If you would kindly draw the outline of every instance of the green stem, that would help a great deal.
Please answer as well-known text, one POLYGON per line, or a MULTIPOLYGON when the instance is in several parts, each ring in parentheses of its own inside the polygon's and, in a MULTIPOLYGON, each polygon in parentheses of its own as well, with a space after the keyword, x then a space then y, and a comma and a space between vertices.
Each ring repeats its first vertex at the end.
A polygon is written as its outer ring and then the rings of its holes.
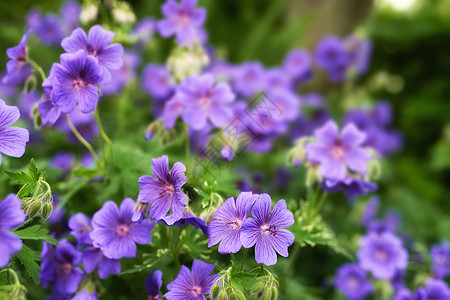
POLYGON ((98 107, 97 106, 94 114, 100 133, 100 134, 108 146, 108 151, 109 151, 108 155, 110 155, 110 159, 112 159, 112 154, 113 150, 112 143, 109 137, 104 130, 103 126, 102 125, 98 111, 98 107))
POLYGON ((35 61, 30 58, 29 59, 28 57, 27 62, 31 64, 33 68, 39 72, 42 79, 43 82, 46 78, 45 72, 44 71, 35 61))
POLYGON ((247 257, 249 250, 249 248, 246 248, 244 254, 242 262, 241 261, 240 271, 242 271, 247 257))
POLYGON ((71 121, 69 116, 70 115, 66 114, 66 119, 69 126, 74 134, 83 145, 89 150, 95 161, 98 167, 99 159, 99 158, 94 149, 86 139, 84 139, 80 133, 75 127, 71 121))
POLYGON ((316 210, 315 209, 314 217, 317 216, 321 209, 328 194, 327 192, 323 192, 323 193, 319 201, 319 203, 316 210))
POLYGON ((308 209, 308 213, 307 218, 308 218, 307 223, 309 224, 312 220, 312 212, 313 208, 319 197, 321 190, 319 186, 318 186, 315 193, 314 197, 312 201, 310 201, 308 209))

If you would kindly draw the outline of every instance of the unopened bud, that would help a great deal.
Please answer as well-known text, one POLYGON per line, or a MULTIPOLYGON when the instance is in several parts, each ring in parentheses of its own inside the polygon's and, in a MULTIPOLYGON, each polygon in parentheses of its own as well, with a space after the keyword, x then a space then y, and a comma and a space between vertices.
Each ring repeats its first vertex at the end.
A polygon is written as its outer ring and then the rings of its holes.
POLYGON ((263 294, 262 296, 262 300, 270 300, 274 299, 272 297, 272 289, 266 289, 263 294))
POLYGON ((265 285, 265 282, 261 281, 257 283, 252 287, 252 292, 257 293, 261 291, 261 289, 262 291, 265 285))
POLYGON ((235 290, 235 293, 236 299, 241 300, 246 300, 246 298, 243 292, 239 290, 235 290))
POLYGON ((41 211, 41 202, 35 201, 37 202, 32 203, 27 210, 27 212, 26 213, 29 218, 31 218, 33 217, 41 211))
POLYGON ((273 300, 277 300, 278 298, 278 291, 277 287, 272 287, 272 298, 273 300))
POLYGON ((50 202, 48 202, 44 204, 42 211, 42 216, 44 219, 48 219, 50 216, 52 212, 53 208, 52 203, 50 202))
POLYGON ((229 300, 229 299, 228 295, 225 290, 222 290, 219 294, 218 296, 218 300, 229 300))
POLYGON ((211 297, 211 298, 215 300, 218 299, 220 291, 220 287, 217 283, 215 284, 211 287, 211 293, 210 291, 211 297))

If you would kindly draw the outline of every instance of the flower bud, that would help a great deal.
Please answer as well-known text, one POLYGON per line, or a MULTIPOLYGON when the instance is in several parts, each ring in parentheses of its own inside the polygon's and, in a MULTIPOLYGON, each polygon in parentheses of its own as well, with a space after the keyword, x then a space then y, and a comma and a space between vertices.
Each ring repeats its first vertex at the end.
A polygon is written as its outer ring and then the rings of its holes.
POLYGON ((270 288, 271 289, 266 289, 263 294, 262 296, 262 300, 270 300, 274 299, 272 297, 272 289, 270 288))
POLYGON ((278 298, 278 291, 277 287, 272 287, 272 298, 273 300, 277 300, 278 298))
POLYGON ((220 287, 217 283, 215 284, 211 287, 211 293, 210 291, 211 297, 211 298, 215 300, 218 299, 220 291, 220 287))
POLYGON ((33 202, 28 208, 26 212, 27 216, 30 218, 34 217, 37 214, 41 211, 41 202, 37 201, 35 202, 33 202))
POLYGON ((42 216, 44 219, 48 219, 50 216, 52 212, 53 208, 52 203, 50 202, 48 202, 44 204, 42 211, 42 216))
POLYGON ((237 300, 246 300, 246 298, 243 292, 239 290, 235 290, 235 295, 237 300))
POLYGON ((229 300, 229 299, 228 295, 225 290, 222 290, 219 294, 218 296, 218 300, 229 300))
POLYGON ((168 59, 167 64, 169 70, 172 76, 176 82, 181 82, 185 78, 194 75, 199 74, 204 67, 208 65, 209 61, 209 58, 205 50, 200 44, 195 44, 191 47, 179 47, 175 48, 168 59))

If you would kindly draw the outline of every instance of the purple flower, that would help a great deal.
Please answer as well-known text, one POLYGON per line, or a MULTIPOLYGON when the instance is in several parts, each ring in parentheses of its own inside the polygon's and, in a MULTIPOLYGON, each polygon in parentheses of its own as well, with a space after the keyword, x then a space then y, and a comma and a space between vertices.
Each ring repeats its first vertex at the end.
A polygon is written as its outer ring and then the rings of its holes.
POLYGON ((179 93, 176 93, 165 105, 161 118, 164 124, 166 129, 169 130, 174 126, 176 121, 179 116, 181 116, 183 112, 186 105, 185 104, 182 100, 179 95, 179 93))
POLYGON ((373 289, 371 282, 367 278, 366 273, 358 264, 352 263, 348 263, 343 265, 337 270, 337 274, 334 283, 337 289, 341 291, 348 299, 353 300, 361 300, 365 298, 372 293, 373 289))
POLYGON ((426 287, 421 287, 416 290, 414 294, 414 300, 446 300, 450 299, 450 290, 446 282, 442 280, 438 279, 429 278, 426 283, 426 287))
POLYGON ((53 127, 61 116, 61 111, 59 107, 53 104, 51 100, 43 98, 38 104, 38 111, 41 117, 42 124, 45 126, 45 125, 49 124, 53 127))
POLYGON ((251 97, 255 94, 263 91, 265 87, 266 80, 264 67, 258 62, 247 62, 238 67, 237 68, 233 77, 233 86, 235 91, 239 94, 247 98, 251 97))
POLYGON ((218 250, 220 254, 236 253, 242 248, 241 237, 241 228, 243 223, 247 218, 254 203, 258 197, 258 195, 247 192, 241 192, 236 200, 232 197, 226 200, 224 204, 217 209, 213 216, 213 221, 208 225, 209 237, 208 248, 220 242, 218 250))
POLYGON ((267 265, 272 265, 276 264, 277 260, 276 252, 282 256, 286 257, 289 255, 288 251, 288 247, 294 243, 295 237, 290 231, 281 228, 292 226, 294 223, 294 218, 292 213, 287 208, 285 200, 277 201, 271 213, 271 197, 267 194, 261 194, 259 198, 255 203, 252 210, 252 216, 255 218, 248 218, 242 223, 241 232, 241 240, 242 244, 245 248, 249 248, 256 244, 255 249, 255 258, 257 263, 263 263, 267 265))
POLYGON ((350 57, 352 66, 354 68, 358 75, 362 75, 362 74, 366 73, 369 67, 372 50, 373 46, 371 42, 367 40, 361 40, 354 36, 348 36, 344 41, 345 45, 349 52, 350 57))
POLYGON ((81 10, 80 4, 78 2, 72 1, 68 1, 63 4, 63 5, 60 10, 61 20, 63 24, 64 32, 68 34, 75 28, 78 26, 81 10))
POLYGON ((69 171, 73 166, 75 158, 73 154, 69 152, 65 152, 61 151, 59 152, 53 156, 50 162, 50 166, 57 168, 63 171, 69 171))
POLYGON ((361 219, 361 223, 365 226, 367 227, 375 218, 377 214, 379 205, 381 200, 377 197, 371 197, 367 203, 366 204, 362 213, 361 219))
POLYGON ((370 158, 370 153, 361 146, 367 136, 357 129, 355 125, 349 124, 345 126, 340 134, 336 123, 330 120, 315 132, 316 141, 306 146, 307 156, 310 162, 319 164, 319 172, 323 177, 334 180, 343 180, 347 174, 347 168, 362 175, 366 173, 367 164, 370 158))
POLYGON ((220 274, 210 275, 216 265, 212 264, 208 264, 200 260, 194 259, 192 266, 192 271, 185 266, 183 264, 179 273, 175 280, 168 284, 167 287, 170 290, 163 296, 170 300, 192 300, 207 299, 204 295, 208 295, 212 286, 219 275, 220 274))
POLYGON ((20 251, 22 247, 22 243, 21 239, 11 232, 9 231, 17 227, 23 223, 25 219, 25 215, 22 209, 22 202, 17 196, 13 194, 8 194, 0 203, 0 267, 6 266, 9 262, 10 256, 20 251))
POLYGON ((232 119, 232 112, 229 104, 235 99, 235 95, 233 94, 229 85, 223 82, 216 84, 214 82, 214 77, 210 74, 206 74, 202 75, 189 77, 184 80, 179 87, 179 96, 186 106, 182 114, 183 120, 195 130, 199 130, 206 127, 208 118, 215 127, 225 126, 232 119))
POLYGON ((91 230, 92 232, 91 219, 82 213, 77 213, 71 217, 68 222, 68 225, 71 230, 70 234, 74 236, 77 240, 77 246, 80 250, 84 245, 88 245, 92 243, 90 236, 91 230))
POLYGON ((156 21, 152 18, 144 18, 136 24, 136 25, 132 31, 131 36, 132 36, 137 39, 137 44, 140 48, 142 46, 149 41, 152 37, 156 30, 156 21))
POLYGON ((107 201, 100 210, 95 213, 92 220, 93 231, 89 234, 94 246, 100 248, 106 257, 113 259, 119 259, 123 257, 130 258, 135 257, 137 250, 136 243, 141 244, 147 244, 151 242, 151 232, 155 224, 148 222, 134 223, 131 219, 135 203, 131 198, 125 198, 121 204, 119 209, 116 203, 112 201, 107 201))
POLYGON ((339 38, 335 36, 328 36, 321 40, 317 46, 315 52, 315 60, 317 65, 322 68, 330 72, 338 70, 341 68, 346 68, 350 61, 350 57, 346 49, 344 42, 339 38))
POLYGON ((4 83, 22 82, 32 75, 32 71, 31 67, 27 61, 28 57, 27 43, 31 31, 27 31, 17 46, 12 47, 7 49, 6 53, 10 60, 6 63, 7 71, 7 75, 3 79, 4 83))
POLYGON ((142 89, 145 91, 156 100, 165 100, 170 97, 174 91, 174 87, 171 76, 167 68, 163 66, 148 64, 144 69, 142 74, 141 85, 142 89))
POLYGON ((161 297, 160 289, 162 285, 162 272, 159 270, 157 270, 152 273, 149 274, 145 281, 145 286, 147 290, 148 299, 158 300, 162 298, 161 297))
POLYGON ((180 4, 173 0, 168 0, 162 5, 161 9, 165 19, 158 21, 157 26, 161 36, 166 37, 176 35, 176 40, 178 44, 182 46, 191 44, 192 42, 201 40, 202 30, 201 26, 203 25, 206 19, 206 10, 203 8, 196 8, 197 0, 181 0, 180 4))
POLYGON ((85 272, 89 274, 93 272, 98 267, 98 274, 101 279, 105 279, 111 274, 119 274, 121 270, 121 266, 118 259, 112 259, 105 256, 101 249, 94 246, 89 246, 82 250, 82 259, 83 265, 85 272))
POLYGON ((31 9, 27 16, 27 25, 30 30, 35 34, 42 43, 50 45, 54 45, 60 42, 64 35, 62 28, 62 20, 57 15, 53 14, 49 14, 42 16, 40 12, 36 10, 31 9))
POLYGON ((56 292, 63 295, 68 294, 72 294, 76 291, 84 276, 82 270, 76 267, 81 263, 81 253, 76 250, 74 246, 65 240, 60 240, 59 245, 54 248, 52 253, 43 250, 41 256, 43 259, 41 275, 41 282, 45 284, 54 281, 52 289, 56 292))
POLYGON ((157 221, 159 222, 163 222, 165 226, 175 226, 179 227, 185 225, 191 225, 198 229, 201 229, 204 235, 208 237, 208 228, 204 220, 191 214, 191 212, 187 211, 180 217, 172 214, 173 215, 166 216, 157 221))
POLYGON ((110 82, 100 85, 100 91, 104 96, 121 92, 128 82, 133 81, 136 77, 136 69, 140 62, 140 57, 137 53, 130 51, 125 51, 123 57, 124 63, 120 69, 111 71, 112 78, 110 82))
POLYGON ((433 263, 432 267, 434 275, 438 278, 443 278, 447 277, 450 273, 450 244, 446 241, 436 245, 433 245, 430 252, 433 263))
MULTIPOLYGON (((62 54, 60 58, 62 64, 54 64, 54 78, 52 82, 53 86, 51 97, 53 104, 59 106, 62 113, 70 113, 78 106, 81 112, 86 113, 94 111, 99 99, 97 85, 101 80, 100 69, 96 59, 91 56, 85 56, 83 49, 73 54, 62 54)), ((53 77, 49 76, 48 81, 53 77)), ((47 83, 44 81, 43 86, 47 83)))
POLYGON ((83 29, 79 28, 75 29, 70 36, 63 39, 61 45, 64 50, 69 53, 77 53, 81 48, 88 56, 92 56, 96 58, 101 69, 102 81, 104 83, 110 82, 111 78, 110 70, 117 70, 121 68, 123 64, 122 56, 124 51, 122 45, 116 43, 110 44, 115 34, 113 32, 104 30, 100 25, 93 25, 90 29, 87 36, 83 29))
POLYGON ((4 101, 0 98, 0 166, 2 161, 2 154, 13 157, 21 157, 24 153, 26 144, 29 140, 29 133, 27 129, 16 127, 8 127, 15 123, 20 117, 20 113, 18 107, 6 105, 4 101))
MULTIPOLYGON (((140 188, 138 196, 138 202, 146 204, 150 203, 149 215, 150 219, 158 220, 168 213, 171 208, 173 216, 180 218, 188 201, 187 196, 181 191, 181 187, 186 183, 186 178, 185 174, 186 168, 184 164, 180 162, 176 162, 172 168, 172 169, 169 173, 169 162, 167 154, 157 159, 152 159, 152 167, 153 174, 156 178, 146 175, 140 177, 138 181, 140 188)), ((135 215, 134 220, 139 219, 135 215)))
POLYGON ((378 186, 376 184, 362 180, 349 176, 348 176, 341 180, 325 179, 321 184, 321 188, 325 190, 326 192, 330 193, 334 193, 342 190, 349 200, 352 204, 355 200, 356 196, 362 195, 366 195, 370 191, 372 192, 377 190, 378 186))
POLYGON ((395 276, 397 271, 405 269, 408 263, 408 252, 403 248, 401 239, 389 232, 376 233, 370 231, 367 235, 360 239, 359 243, 361 248, 357 254, 358 259, 362 268, 371 272, 374 277, 380 279, 391 279, 395 276))
POLYGON ((413 295, 409 289, 405 288, 402 288, 396 291, 394 297, 391 299, 394 300, 413 300, 413 295))
POLYGON ((82 291, 77 293, 74 297, 71 298, 71 300, 98 300, 98 297, 95 291, 91 291, 93 292, 91 294, 87 289, 83 289, 82 291))
POLYGON ((291 78, 296 79, 303 81, 307 79, 311 76, 312 70, 311 61, 311 57, 310 53, 306 50, 298 49, 290 51, 284 60, 282 68, 291 78))
POLYGON ((293 88, 291 78, 287 77, 284 70, 280 68, 273 68, 266 71, 265 80, 266 78, 266 87, 269 91, 284 90, 290 91, 293 88))

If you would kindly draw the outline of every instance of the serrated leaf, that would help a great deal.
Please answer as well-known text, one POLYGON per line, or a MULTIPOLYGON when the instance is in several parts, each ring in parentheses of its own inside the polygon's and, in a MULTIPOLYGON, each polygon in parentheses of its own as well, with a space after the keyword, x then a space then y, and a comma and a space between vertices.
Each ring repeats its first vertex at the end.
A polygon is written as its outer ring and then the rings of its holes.
POLYGON ((6 174, 17 183, 20 184, 27 184, 34 183, 33 179, 24 172, 22 171, 15 172, 5 171, 6 174))
POLYGON ((17 255, 18 259, 19 259, 26 270, 37 286, 39 282, 40 275, 39 272, 41 269, 38 263, 36 263, 42 260, 40 256, 33 250, 27 246, 26 245, 22 245, 22 249, 21 250, 17 255))
POLYGON ((45 241, 54 245, 58 245, 58 241, 54 238, 52 236, 48 235, 48 229, 39 225, 35 225, 21 230, 15 231, 15 233, 18 237, 22 239, 39 240, 45 241))
POLYGON ((36 186, 36 184, 34 183, 28 183, 30 184, 25 184, 19 191, 17 194, 17 197, 22 198, 28 195, 34 191, 36 186))
POLYGON ((37 166, 33 158, 32 158, 29 165, 28 169, 31 177, 35 182, 39 180, 39 174, 37 166))

